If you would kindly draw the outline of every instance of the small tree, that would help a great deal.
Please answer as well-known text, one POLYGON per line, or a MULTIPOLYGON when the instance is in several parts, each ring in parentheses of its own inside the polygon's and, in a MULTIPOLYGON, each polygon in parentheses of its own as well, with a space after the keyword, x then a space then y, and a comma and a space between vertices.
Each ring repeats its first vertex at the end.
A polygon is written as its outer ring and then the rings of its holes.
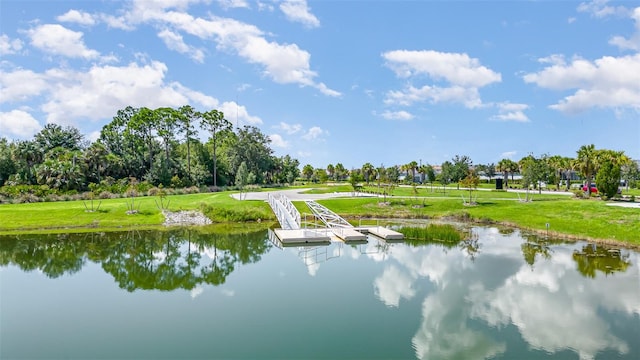
POLYGON ((468 188, 469 192, 469 199, 468 204, 471 205, 475 205, 475 202, 473 201, 472 194, 473 190, 476 190, 479 183, 479 179, 475 172, 471 170, 469 170, 466 177, 459 182, 459 184, 466 188, 468 188))
POLYGON ((248 177, 249 176, 246 163, 242 162, 238 168, 235 178, 235 184, 238 189, 239 189, 240 193, 240 200, 242 200, 242 195, 244 187, 247 183, 248 177))
POLYGON ((611 198, 616 195, 620 183, 621 173, 620 166, 614 164, 610 161, 604 161, 600 166, 596 176, 596 181, 598 189, 601 194, 607 198, 611 198))

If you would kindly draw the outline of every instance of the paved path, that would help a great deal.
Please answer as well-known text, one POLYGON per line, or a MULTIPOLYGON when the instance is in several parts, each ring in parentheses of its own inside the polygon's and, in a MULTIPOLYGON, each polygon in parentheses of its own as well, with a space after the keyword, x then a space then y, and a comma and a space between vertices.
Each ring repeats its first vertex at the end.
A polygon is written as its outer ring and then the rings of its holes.
POLYGON ((610 202, 606 204, 609 206, 615 206, 632 208, 636 208, 640 209, 640 203, 636 202, 610 202))
MULTIPOLYGON (((319 194, 307 194, 301 193, 310 189, 290 189, 286 190, 282 190, 257 192, 242 193, 242 200, 262 200, 266 201, 269 193, 274 196, 285 195, 292 201, 302 201, 319 200, 340 197, 354 197, 354 192, 339 192, 319 194)), ((360 193, 356 193, 358 197, 377 197, 375 195, 360 193)), ((239 199, 239 193, 235 193, 231 195, 236 199, 239 199)))

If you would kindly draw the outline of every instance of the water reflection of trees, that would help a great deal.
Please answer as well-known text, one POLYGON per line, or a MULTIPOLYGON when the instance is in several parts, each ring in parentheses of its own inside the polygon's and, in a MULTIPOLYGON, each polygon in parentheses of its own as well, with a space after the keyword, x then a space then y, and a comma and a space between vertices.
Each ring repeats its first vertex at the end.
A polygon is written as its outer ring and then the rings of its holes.
POLYGON ((201 284, 222 285, 238 264, 256 263, 272 246, 266 239, 266 230, 235 233, 223 231, 207 233, 185 228, 165 231, 138 231, 107 233, 48 235, 8 236, 0 236, 0 266, 14 265, 25 271, 39 270, 50 278, 56 278, 66 274, 73 274, 81 270, 87 260, 101 265, 106 272, 112 275, 120 287, 129 291, 142 290, 159 290, 168 291, 178 289, 190 290, 201 284))
POLYGON ((581 251, 575 250, 573 253, 573 258, 577 265, 577 270, 586 277, 592 278, 596 278, 596 271, 600 271, 606 275, 612 274, 616 272, 624 272, 632 264, 629 260, 629 254, 623 254, 617 249, 613 249, 605 246, 593 244, 588 244, 583 247, 581 251))

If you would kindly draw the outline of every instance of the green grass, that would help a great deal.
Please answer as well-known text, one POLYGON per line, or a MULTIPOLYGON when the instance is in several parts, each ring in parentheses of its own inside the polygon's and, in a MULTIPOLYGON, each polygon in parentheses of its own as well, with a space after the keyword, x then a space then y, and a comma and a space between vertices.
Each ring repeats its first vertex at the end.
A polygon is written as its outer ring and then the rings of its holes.
MULTIPOLYGON (((546 232, 546 224, 549 223, 549 234, 596 240, 606 239, 626 242, 640 247, 640 210, 636 208, 628 208, 609 206, 603 201, 569 199, 565 198, 560 200, 552 199, 539 200, 527 203, 517 201, 487 200, 478 200, 478 206, 463 206, 461 199, 426 199, 425 206, 422 206, 422 200, 404 199, 392 199, 388 205, 381 205, 378 198, 336 199, 318 201, 335 212, 352 220, 362 218, 444 218, 471 219, 482 222, 507 224, 530 230, 546 232)), ((304 209, 304 204, 298 209, 304 209)))
MULTIPOLYGON (((560 195, 534 195, 534 201, 529 203, 519 202, 516 194, 511 192, 476 192, 478 206, 464 206, 460 194, 468 196, 468 191, 447 190, 447 197, 442 194, 428 196, 429 191, 421 188, 419 198, 395 196, 387 198, 388 203, 382 204, 380 198, 330 199, 318 201, 357 225, 362 219, 420 218, 439 218, 470 219, 483 222, 508 224, 526 229, 545 232, 548 222, 550 235, 559 235, 584 239, 605 239, 625 242, 640 247, 640 209, 608 206, 601 200, 579 200, 560 195)), ((0 204, 0 233, 35 232, 89 231, 130 228, 156 228, 163 223, 163 217, 156 205, 157 197, 135 198, 135 208, 140 210, 138 214, 126 215, 128 199, 114 199, 102 200, 99 211, 87 212, 82 201, 23 204, 0 204)), ((265 224, 275 222, 275 217, 265 201, 239 201, 230 197, 231 192, 198 194, 168 196, 170 210, 201 210, 216 223, 253 222, 260 220, 265 224)), ((293 202, 302 214, 311 212, 303 202, 293 202)), ((399 188, 397 193, 404 194, 412 188, 399 188)), ((327 187, 334 190, 338 187, 327 187)))
MULTIPOLYGON (((138 214, 127 215, 128 207, 127 203, 131 199, 109 199, 101 200, 99 210, 94 212, 87 212, 83 201, 77 201, 23 204, 6 204, 0 205, 0 232, 17 231, 26 231, 40 229, 67 229, 80 228, 101 229, 135 227, 154 227, 162 224, 164 219, 156 204, 160 202, 158 197, 135 197, 134 208, 139 210, 138 214)), ((185 210, 203 210, 215 222, 266 220, 273 221, 275 217, 265 202, 259 201, 239 201, 230 197, 231 192, 212 193, 168 196, 164 199, 169 201, 168 210, 174 211, 185 210)), ((95 201, 94 206, 99 202, 95 201)))

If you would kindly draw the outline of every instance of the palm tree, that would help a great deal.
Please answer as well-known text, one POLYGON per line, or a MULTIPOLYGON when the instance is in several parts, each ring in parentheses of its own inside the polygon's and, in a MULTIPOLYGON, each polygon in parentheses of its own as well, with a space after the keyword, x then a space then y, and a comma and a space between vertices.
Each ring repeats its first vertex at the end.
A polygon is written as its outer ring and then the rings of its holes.
POLYGON ((334 178, 335 173, 335 169, 334 165, 330 164, 329 164, 326 169, 328 175, 332 180, 336 180, 334 178))
POLYGON ((593 175, 597 170, 597 153, 593 144, 581 146, 577 152, 577 157, 575 161, 576 168, 585 176, 587 185, 586 187, 588 196, 592 195, 591 194, 590 189, 591 180, 593 175))
POLYGON ((416 161, 412 161, 408 164, 407 164, 412 174, 412 178, 410 182, 415 183, 415 174, 418 167, 418 163, 416 161))
POLYGON ((362 167, 362 173, 367 184, 368 186, 372 176, 375 174, 375 167, 370 163, 365 163, 362 167))
POLYGON ((563 171, 566 167, 565 162, 565 158, 559 155, 555 155, 548 158, 547 159, 548 164, 553 170, 555 174, 556 184, 556 189, 558 189, 559 191, 561 179, 563 171))
POLYGON ((508 187, 508 177, 511 166, 511 160, 506 158, 501 160, 500 160, 497 166, 498 171, 503 173, 504 185, 505 189, 509 188, 508 187))

